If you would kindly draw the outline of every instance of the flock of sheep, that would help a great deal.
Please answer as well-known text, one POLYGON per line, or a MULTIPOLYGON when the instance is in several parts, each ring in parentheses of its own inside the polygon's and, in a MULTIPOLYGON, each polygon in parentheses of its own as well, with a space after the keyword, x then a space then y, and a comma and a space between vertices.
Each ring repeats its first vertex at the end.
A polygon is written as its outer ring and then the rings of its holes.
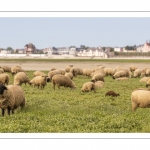
MULTIPOLYGON (((26 84, 27 83, 32 86, 40 89, 44 89, 44 88, 47 84, 47 82, 51 82, 55 91, 55 86, 57 86, 60 90, 60 86, 72 88, 72 89, 76 88, 76 86, 72 79, 78 75, 88 76, 87 77, 89 78, 89 82, 84 83, 81 89, 82 92, 88 92, 92 91, 96 92, 97 87, 98 88, 102 88, 104 85, 104 77, 108 76, 112 76, 112 78, 118 81, 127 80, 130 78, 142 77, 139 82, 144 82, 146 83, 146 87, 150 86, 150 68, 138 69, 138 68, 134 66, 130 66, 129 68, 118 67, 114 68, 108 68, 103 66, 99 66, 93 69, 85 69, 77 68, 72 65, 68 65, 64 70, 60 70, 53 68, 46 75, 44 72, 40 71, 35 71, 33 74, 33 79, 30 80, 25 70, 19 66, 10 67, 8 66, 1 66, 0 69, 0 107, 2 110, 2 116, 4 116, 6 108, 10 116, 10 112, 14 113, 14 110, 20 106, 21 106, 22 109, 25 105, 25 95, 23 90, 21 87, 22 84, 26 84), (12 74, 14 77, 13 85, 9 85, 10 76, 9 76, 8 72, 12 74)), ((132 109, 133 110, 137 110, 135 109, 139 107, 143 108, 150 107, 150 90, 148 89, 141 88, 133 91, 131 95, 132 109)), ((104 95, 107 96, 119 96, 119 93, 115 93, 114 91, 109 91, 104 95)))

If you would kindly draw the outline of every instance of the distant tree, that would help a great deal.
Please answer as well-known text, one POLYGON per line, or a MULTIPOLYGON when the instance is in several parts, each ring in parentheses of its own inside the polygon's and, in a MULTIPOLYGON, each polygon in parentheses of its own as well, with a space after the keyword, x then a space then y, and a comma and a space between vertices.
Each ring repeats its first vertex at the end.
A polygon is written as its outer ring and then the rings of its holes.
POLYGON ((7 50, 11 50, 12 51, 13 50, 12 47, 7 47, 6 51, 7 50))

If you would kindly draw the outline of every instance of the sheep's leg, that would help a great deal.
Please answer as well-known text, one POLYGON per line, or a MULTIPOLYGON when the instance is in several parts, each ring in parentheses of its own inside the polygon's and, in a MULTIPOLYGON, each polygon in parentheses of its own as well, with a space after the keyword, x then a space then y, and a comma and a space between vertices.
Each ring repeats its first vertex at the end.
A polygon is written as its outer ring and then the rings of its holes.
POLYGON ((137 108, 138 106, 139 105, 133 102, 132 103, 132 109, 134 112, 137 108))
POLYGON ((4 116, 5 111, 6 110, 2 109, 2 116, 4 116))
POLYGON ((8 115, 10 115, 10 108, 7 108, 8 115))

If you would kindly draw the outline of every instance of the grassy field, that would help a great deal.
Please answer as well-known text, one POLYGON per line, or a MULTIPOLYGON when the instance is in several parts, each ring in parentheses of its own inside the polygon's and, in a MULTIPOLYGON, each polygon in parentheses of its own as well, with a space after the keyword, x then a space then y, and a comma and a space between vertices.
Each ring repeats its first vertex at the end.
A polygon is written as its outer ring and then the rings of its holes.
MULTIPOLYGON (((92 92, 86 93, 81 93, 81 88, 84 83, 90 80, 89 78, 81 75, 79 75, 73 79, 77 87, 75 90, 67 89, 63 88, 54 90, 51 82, 47 84, 44 90, 42 90, 23 84, 22 87, 24 89, 26 98, 26 107, 22 112, 19 107, 16 111, 14 115, 8 116, 7 113, 4 117, 0 114, 1 117, 0 130, 1 133, 146 133, 150 132, 150 128, 148 124, 150 124, 149 113, 150 115, 150 109, 147 108, 143 109, 139 108, 134 112, 132 112, 131 107, 131 101, 130 97, 133 90, 140 87, 145 87, 145 84, 139 82, 139 78, 132 78, 128 81, 123 82, 114 80, 110 77, 105 77, 105 86, 101 89, 97 89, 96 93, 92 92), (115 98, 109 97, 105 97, 105 93, 109 90, 113 90, 118 93, 120 93, 120 96, 115 98)), ((26 72, 31 80, 33 77, 33 71, 26 72)), ((13 76, 10 74, 11 79, 9 84, 13 84, 13 76)), ((46 75, 49 71, 45 71, 46 75)))

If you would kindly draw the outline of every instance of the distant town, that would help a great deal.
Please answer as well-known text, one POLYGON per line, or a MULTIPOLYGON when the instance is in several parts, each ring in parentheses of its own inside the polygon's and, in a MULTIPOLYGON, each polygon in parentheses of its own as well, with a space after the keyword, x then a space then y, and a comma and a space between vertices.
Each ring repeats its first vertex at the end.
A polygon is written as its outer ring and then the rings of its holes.
POLYGON ((102 46, 94 47, 90 47, 83 45, 82 45, 79 47, 74 46, 66 47, 49 47, 42 49, 37 49, 35 45, 32 43, 27 44, 21 49, 13 49, 10 47, 5 48, 7 49, 0 48, 0 55, 15 54, 24 54, 28 55, 33 54, 44 54, 45 56, 56 55, 71 55, 80 57, 80 56, 84 57, 88 56, 89 57, 101 57, 105 58, 112 57, 115 55, 121 55, 123 56, 128 55, 128 56, 132 55, 140 56, 141 54, 145 56, 150 56, 150 42, 146 41, 144 44, 136 46, 137 45, 132 46, 120 47, 100 47, 102 46))

